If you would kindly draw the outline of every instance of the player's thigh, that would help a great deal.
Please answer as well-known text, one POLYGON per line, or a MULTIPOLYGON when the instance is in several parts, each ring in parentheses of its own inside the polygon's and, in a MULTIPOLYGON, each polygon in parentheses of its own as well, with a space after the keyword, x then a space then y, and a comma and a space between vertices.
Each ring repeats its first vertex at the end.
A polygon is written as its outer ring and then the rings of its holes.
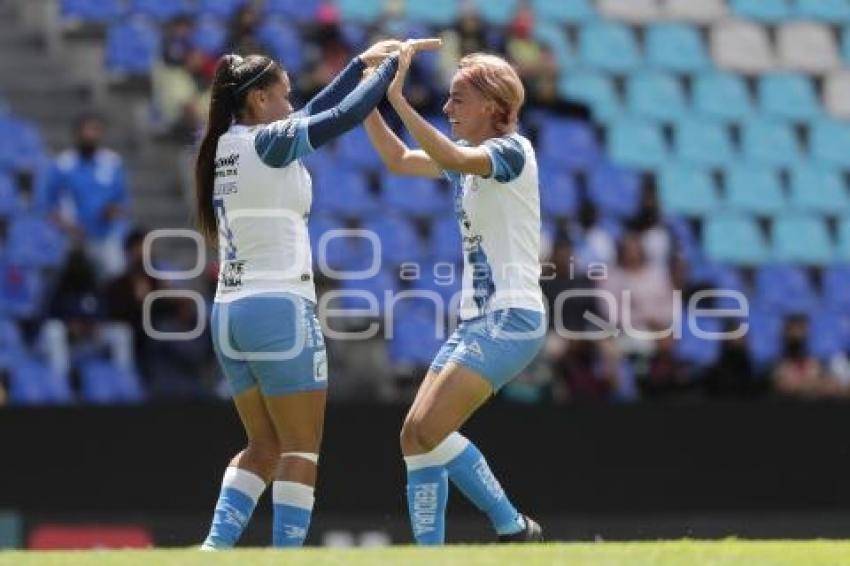
POLYGON ((323 431, 327 394, 325 390, 314 390, 276 396, 263 396, 264 402, 279 441, 281 452, 302 452, 319 453, 323 431))
POLYGON ((253 386, 234 396, 233 399, 240 419, 246 432, 249 443, 267 454, 272 455, 279 452, 279 441, 276 428, 267 409, 266 403, 259 387, 253 386))
POLYGON ((409 420, 416 412, 418 407, 429 394, 430 391, 436 382, 438 375, 438 373, 432 370, 429 370, 420 385, 417 391, 413 402, 407 413, 405 421, 409 420))
POLYGON ((409 417, 408 423, 419 437, 433 447, 451 433, 458 430, 478 408, 486 402, 493 394, 493 388, 490 382, 475 371, 454 362, 449 362, 436 378, 409 417))

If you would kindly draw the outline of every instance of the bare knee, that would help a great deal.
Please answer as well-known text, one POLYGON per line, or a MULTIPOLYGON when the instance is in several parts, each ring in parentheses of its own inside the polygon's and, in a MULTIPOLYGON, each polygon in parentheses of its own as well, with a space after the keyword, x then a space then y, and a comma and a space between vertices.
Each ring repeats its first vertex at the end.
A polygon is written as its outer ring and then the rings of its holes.
POLYGON ((257 439, 250 439, 244 453, 244 454, 263 468, 268 468, 273 469, 277 463, 280 452, 279 446, 276 440, 266 439, 259 440, 257 439))
POLYGON ((402 453, 406 456, 421 454, 429 452, 435 448, 443 439, 444 435, 428 418, 413 417, 409 417, 403 425, 400 437, 402 453))

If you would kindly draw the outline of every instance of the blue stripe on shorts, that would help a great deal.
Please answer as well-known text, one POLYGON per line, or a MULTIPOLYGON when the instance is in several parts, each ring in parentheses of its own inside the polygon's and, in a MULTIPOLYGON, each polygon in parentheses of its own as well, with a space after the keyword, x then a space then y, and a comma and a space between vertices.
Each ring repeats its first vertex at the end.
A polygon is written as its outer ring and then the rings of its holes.
POLYGON ((327 389, 327 361, 325 345, 313 302, 292 293, 262 293, 226 303, 214 303, 211 318, 211 327, 214 351, 235 396, 258 385, 265 396, 274 396, 327 389))

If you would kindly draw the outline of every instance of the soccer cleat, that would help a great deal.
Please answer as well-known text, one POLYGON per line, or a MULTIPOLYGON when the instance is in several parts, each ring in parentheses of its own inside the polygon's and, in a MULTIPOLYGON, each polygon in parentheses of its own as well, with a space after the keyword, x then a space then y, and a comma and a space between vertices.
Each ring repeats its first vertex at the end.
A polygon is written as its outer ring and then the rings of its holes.
POLYGON ((530 543, 543 542, 544 540, 542 527, 535 521, 526 515, 522 515, 525 525, 524 529, 516 533, 498 536, 498 542, 503 543, 530 543))

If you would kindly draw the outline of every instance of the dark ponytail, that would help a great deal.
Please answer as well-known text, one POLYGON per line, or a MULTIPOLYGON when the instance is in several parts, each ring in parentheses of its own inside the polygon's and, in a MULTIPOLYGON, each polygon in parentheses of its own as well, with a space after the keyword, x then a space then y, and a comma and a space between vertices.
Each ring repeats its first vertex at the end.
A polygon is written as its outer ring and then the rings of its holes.
POLYGON ((211 89, 211 98, 207 126, 197 156, 195 166, 196 209, 197 221, 200 231, 211 243, 215 243, 217 234, 217 224, 213 201, 215 170, 215 159, 219 138, 230 128, 233 121, 240 119, 248 93, 257 88, 264 88, 280 79, 282 70, 279 66, 267 57, 259 55, 251 55, 244 58, 233 54, 221 56, 217 64, 211 89))

